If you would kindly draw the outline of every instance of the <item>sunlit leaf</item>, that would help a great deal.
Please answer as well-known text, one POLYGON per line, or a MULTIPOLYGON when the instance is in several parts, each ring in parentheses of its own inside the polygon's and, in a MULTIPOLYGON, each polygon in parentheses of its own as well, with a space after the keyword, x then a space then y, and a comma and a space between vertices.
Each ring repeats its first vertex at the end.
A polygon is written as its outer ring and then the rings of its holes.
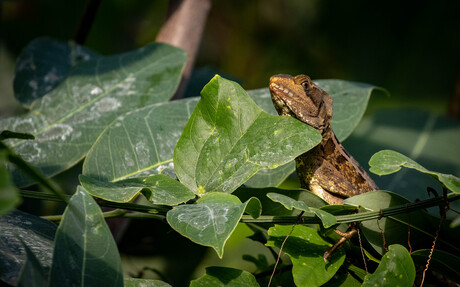
POLYGON ((121 263, 116 244, 102 214, 100 208, 91 196, 87 194, 83 188, 79 186, 76 192, 72 197, 65 211, 61 222, 56 233, 52 267, 50 275, 50 286, 123 286, 123 276, 121 268, 121 263))
POLYGON ((295 119, 290 117, 280 117, 267 114, 255 104, 238 84, 216 76, 202 90, 202 98, 195 108, 175 149, 174 156, 175 171, 180 181, 198 194, 213 191, 232 192, 259 170, 263 168, 274 168, 288 162, 317 144, 321 139, 319 132, 295 119))
POLYGON ((255 198, 250 199, 243 204, 236 196, 224 193, 213 192, 205 195, 194 204, 181 205, 171 210, 167 214, 167 222, 180 234, 201 245, 212 247, 217 253, 221 259, 224 251, 224 245, 236 227, 244 212, 245 212, 256 218, 260 215, 261 209, 260 202, 255 198))
POLYGON ((428 170, 413 160, 395 151, 389 150, 383 150, 373 155, 369 162, 370 167, 371 165, 370 171, 376 174, 381 175, 385 175, 393 173, 399 171, 403 167, 414 169, 418 171, 429 175, 433 177, 441 183, 445 187, 455 193, 460 193, 460 178, 457 177, 450 174, 445 174, 432 171, 428 170))
MULTIPOLYGON (((166 101, 172 96, 180 79, 185 60, 185 55, 183 51, 165 44, 151 44, 137 50, 119 55, 103 57, 88 61, 74 67, 63 82, 46 95, 34 102, 29 113, 15 117, 0 120, 0 130, 6 129, 16 132, 29 133, 35 136, 35 140, 7 140, 8 145, 17 153, 47 176, 52 176, 70 167, 83 158, 99 135, 116 117, 127 112, 147 105, 166 101)), ((12 177, 20 187, 31 183, 30 179, 26 178, 15 169, 12 177)))
POLYGON ((46 273, 49 271, 51 265, 53 250, 53 242, 56 230, 56 225, 51 222, 21 211, 16 210, 0 218, 0 279, 5 282, 11 285, 16 285, 19 275, 21 267, 25 264, 26 254, 24 247, 25 244, 33 253, 46 273))
POLYGON ((381 262, 373 274, 368 274, 365 278, 362 286, 399 286, 403 287, 405 286, 412 287, 415 279, 415 267, 413 262, 407 249, 400 245, 391 245, 388 252, 383 255, 381 262))
POLYGON ((316 214, 321 220, 325 228, 328 228, 335 224, 336 224, 337 220, 335 216, 325 211, 315 208, 311 208, 303 201, 295 200, 288 196, 282 194, 274 193, 268 193, 267 196, 273 201, 281 203, 285 208, 290 210, 295 209, 316 214))
POLYGON ((195 194, 182 184, 176 180, 161 174, 147 177, 143 177, 128 179, 113 183, 100 181, 80 174, 79 179, 81 184, 89 194, 102 199, 115 202, 129 202, 142 193, 148 200, 154 204, 167 205, 173 206, 187 201, 195 197, 195 194))
POLYGON ((77 65, 78 63, 85 62, 98 57, 96 53, 82 46, 68 42, 63 42, 48 38, 37 38, 28 44, 21 52, 16 62, 15 76, 13 86, 16 99, 23 105, 28 106, 35 100, 42 97, 56 87, 66 78, 73 66, 77 65))
POLYGON ((245 287, 257 287, 261 286, 257 282, 255 277, 250 273, 246 271, 232 268, 222 267, 207 267, 206 272, 203 276, 191 282, 190 287, 204 287, 208 286, 219 287, 234 287, 238 286, 245 287))
POLYGON ((283 252, 289 256, 293 264, 292 273, 296 286, 320 286, 327 282, 332 278, 344 261, 345 255, 343 248, 335 252, 331 257, 329 261, 325 262, 322 255, 331 248, 332 244, 322 238, 315 229, 300 225, 296 225, 291 234, 292 225, 276 225, 268 230, 270 238, 266 246, 273 246, 280 247, 287 236, 289 235, 283 247, 283 252))

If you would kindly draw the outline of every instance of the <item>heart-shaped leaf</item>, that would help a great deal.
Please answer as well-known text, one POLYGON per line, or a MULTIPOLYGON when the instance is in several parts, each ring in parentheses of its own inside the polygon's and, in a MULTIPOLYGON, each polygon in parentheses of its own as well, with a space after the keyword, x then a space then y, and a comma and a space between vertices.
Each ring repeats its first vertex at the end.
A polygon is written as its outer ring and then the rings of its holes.
POLYGON ((450 190, 455 193, 460 193, 460 178, 457 177, 450 174, 445 174, 432 171, 428 170, 413 160, 395 151, 389 150, 382 150, 373 155, 369 162, 370 167, 371 165, 370 171, 376 174, 381 175, 385 175, 389 174, 394 173, 400 170, 402 166, 407 168, 414 169, 420 172, 427 174, 431 176, 437 180, 446 188, 450 190))
POLYGON ((76 192, 70 200, 56 233, 53 260, 50 276, 50 286, 123 286, 123 277, 121 267, 121 262, 115 242, 99 207, 92 197, 86 193, 83 187, 79 186, 76 192))
POLYGON ((202 98, 195 108, 175 149, 174 156, 175 171, 180 181, 198 194, 213 191, 218 191, 231 193, 259 170, 263 168, 273 168, 286 163, 318 144, 322 136, 314 129, 291 117, 280 117, 267 114, 254 103, 240 86, 234 82, 215 76, 204 88, 202 92, 202 98))
POLYGON ((260 215, 261 209, 260 203, 255 197, 243 203, 235 196, 229 194, 217 192, 213 192, 205 195, 194 204, 181 205, 171 210, 167 214, 167 220, 171 227, 182 235, 199 244, 212 247, 217 253, 220 258, 222 258, 224 250, 225 243, 236 227, 244 212, 245 212, 256 218, 260 215))
POLYGON ((16 67, 13 85, 15 97, 22 105, 29 106, 35 100, 42 97, 56 87, 66 78, 72 67, 80 63, 94 59, 98 57, 96 53, 82 46, 69 42, 63 42, 48 38, 37 38, 28 44, 21 52, 16 62, 16 67))
POLYGON ((255 277, 250 273, 246 271, 232 268, 222 267, 207 267, 206 272, 203 276, 191 282, 190 287, 204 287, 208 286, 219 287, 229 287, 233 286, 250 287, 257 287, 261 286, 257 282, 255 277))
POLYGON ((144 194, 149 201, 154 204, 174 206, 187 201, 195 197, 195 194, 182 184, 176 180, 162 174, 145 177, 133 178, 113 183, 111 182, 104 182, 82 175, 79 176, 80 182, 87 192, 93 196, 106 200, 116 202, 130 202, 141 193, 144 194))
POLYGON ((405 286, 409 287, 413 285, 415 278, 415 267, 409 253, 406 248, 400 245, 391 245, 388 252, 383 255, 381 262, 373 274, 367 274, 362 285, 365 287, 376 286, 405 286))
MULTIPOLYGON (((7 142, 17 153, 47 176, 52 176, 70 167, 84 157, 98 136, 117 116, 146 105, 166 101, 171 97, 178 84, 185 61, 185 55, 183 51, 165 44, 152 44, 131 52, 114 56, 102 57, 81 64, 75 67, 61 84, 45 96, 34 102, 29 113, 19 116, 0 120, 0 130, 7 129, 16 132, 29 133, 35 135, 35 140, 8 140, 7 142)), ((15 169, 12 176, 19 186, 24 186, 31 183, 30 179, 26 178, 15 169)))
POLYGON ((295 200, 288 196, 282 194, 274 193, 268 193, 267 196, 273 201, 281 203, 286 209, 290 210, 295 209, 316 214, 323 224, 324 228, 328 228, 337 223, 337 218, 333 215, 325 211, 315 208, 308 207, 308 205, 303 201, 295 200))
POLYGON ((296 286, 321 286, 331 279, 343 263, 345 258, 345 253, 342 247, 331 256, 330 261, 325 262, 322 255, 331 248, 333 245, 326 241, 318 234, 317 230, 301 225, 296 225, 292 231, 292 225, 276 225, 268 230, 269 238, 266 246, 272 246, 281 247, 286 237, 289 236, 285 242, 283 248, 283 252, 289 256, 293 264, 292 273, 296 286))

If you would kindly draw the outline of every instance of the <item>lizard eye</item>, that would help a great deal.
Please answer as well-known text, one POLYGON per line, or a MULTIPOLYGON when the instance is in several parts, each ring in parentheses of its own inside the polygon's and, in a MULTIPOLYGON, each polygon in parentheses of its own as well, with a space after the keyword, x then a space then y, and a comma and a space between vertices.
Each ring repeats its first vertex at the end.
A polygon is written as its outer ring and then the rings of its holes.
POLYGON ((305 81, 301 83, 302 86, 306 88, 310 88, 309 87, 308 81, 305 81))

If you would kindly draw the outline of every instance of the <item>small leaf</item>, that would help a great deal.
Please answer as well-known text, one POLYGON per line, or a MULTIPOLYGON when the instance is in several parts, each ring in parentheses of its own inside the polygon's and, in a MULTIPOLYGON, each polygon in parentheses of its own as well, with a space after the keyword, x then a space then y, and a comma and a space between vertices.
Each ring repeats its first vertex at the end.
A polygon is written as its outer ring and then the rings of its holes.
POLYGON ((276 225, 268 230, 270 237, 267 246, 273 246, 280 247, 288 234, 290 234, 283 247, 283 252, 289 256, 293 264, 292 273, 296 286, 321 286, 331 279, 345 260, 345 253, 343 247, 334 253, 328 262, 324 261, 323 256, 324 252, 328 251, 332 246, 329 242, 325 240, 318 234, 317 230, 304 226, 296 225, 291 233, 292 226, 288 225, 276 225))
POLYGON ((413 286, 415 278, 415 267, 413 262, 407 249, 400 245, 391 245, 388 252, 383 255, 381 262, 373 274, 366 275, 362 286, 409 286, 407 287, 413 286))
POLYGON ((81 184, 90 195, 109 201, 122 203, 131 201, 141 193, 144 194, 149 201, 154 204, 174 206, 187 201, 195 197, 195 194, 182 184, 176 180, 164 175, 156 175, 145 177, 133 178, 116 182, 103 182, 80 174, 79 179, 81 184))
POLYGON ((244 212, 246 211, 256 218, 260 215, 261 209, 260 203, 256 198, 252 198, 243 203, 235 196, 229 194, 213 192, 205 195, 194 204, 181 205, 171 210, 167 214, 167 220, 171 227, 181 234, 196 243, 214 248, 220 258, 222 259, 225 243, 236 227, 244 212))
POLYGON ((264 112, 250 99, 245 91, 237 84, 216 75, 203 89, 202 98, 195 108, 175 149, 174 156, 175 171, 181 182, 198 194, 214 191, 231 193, 259 170, 263 168, 274 168, 288 162, 318 144, 322 136, 314 129, 291 117, 282 117, 270 115, 264 112))
POLYGON ((49 286, 45 276, 45 272, 40 263, 40 262, 28 246, 25 243, 24 246, 26 252, 27 258, 25 263, 21 270, 21 274, 19 278, 17 286, 20 287, 31 287, 29 286, 38 287, 44 287, 49 286))
POLYGON ((123 279, 121 267, 121 263, 116 244, 102 214, 100 209, 97 204, 91 196, 87 194, 83 188, 79 186, 76 192, 72 197, 64 213, 56 234, 53 261, 50 277, 50 286, 123 286, 123 279))
POLYGON ((255 277, 250 273, 246 271, 232 268, 222 267, 206 267, 206 274, 199 278, 195 280, 191 281, 190 287, 204 287, 208 286, 217 287, 234 287, 238 286, 245 287, 257 287, 261 286, 257 282, 255 277))
POLYGON ((5 282, 11 285, 16 285, 19 275, 21 267, 25 264, 26 254, 24 244, 32 251, 35 257, 39 260, 40 264, 47 274, 51 265, 53 250, 53 242, 56 230, 56 225, 51 222, 30 214, 16 210, 0 218, 0 279, 5 282))
POLYGON ((335 216, 323 210, 315 208, 311 208, 303 201, 295 200, 288 196, 282 194, 272 193, 268 193, 267 196, 273 201, 281 203, 286 209, 290 210, 295 209, 316 214, 322 222, 324 227, 328 228, 335 224, 336 224, 337 220, 335 216))
POLYGON ((35 100, 40 98, 56 87, 66 78, 72 67, 78 64, 99 57, 96 53, 82 46, 67 42, 63 42, 48 38, 37 38, 28 44, 21 52, 16 62, 15 75, 13 85, 15 97, 22 105, 29 106, 35 100))
POLYGON ((385 175, 393 173, 399 171, 403 165, 406 168, 414 169, 431 176, 437 180, 446 188, 450 190, 455 193, 460 193, 460 178, 457 177, 450 174, 446 174, 430 171, 425 168, 413 160, 397 152, 390 150, 382 150, 373 155, 369 162, 370 167, 371 165, 370 171, 376 174, 381 175, 385 175))
POLYGON ((11 177, 9 170, 8 171, 7 166, 8 150, 0 150, 0 216, 1 216, 10 212, 22 202, 22 200, 17 189, 13 183, 11 177))
POLYGON ((129 278, 125 278, 124 281, 124 286, 127 287, 171 287, 171 285, 165 282, 157 280, 149 279, 129 278))
MULTIPOLYGON (((183 50, 164 44, 157 43, 148 45, 140 49, 119 55, 99 57, 75 66, 63 82, 43 97, 35 101, 28 113, 14 117, 0 119, 0 130, 8 129, 15 132, 29 133, 35 136, 35 140, 9 140, 5 142, 26 161, 37 168, 47 176, 52 176, 72 166, 82 159, 103 130, 117 117, 128 112, 147 105, 167 101, 173 94, 178 84, 186 58, 183 50)), ((13 180, 20 186, 25 186, 34 182, 16 169, 13 169, 13 180)))

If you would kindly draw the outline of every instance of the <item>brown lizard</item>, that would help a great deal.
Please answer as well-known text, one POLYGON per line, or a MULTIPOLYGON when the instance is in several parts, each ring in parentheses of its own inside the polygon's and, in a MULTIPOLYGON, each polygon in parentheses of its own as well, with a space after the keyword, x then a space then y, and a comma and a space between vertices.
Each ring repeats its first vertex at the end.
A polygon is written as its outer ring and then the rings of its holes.
MULTIPOLYGON (((374 182, 359 164, 345 149, 339 142, 331 128, 332 108, 332 97, 312 82, 310 78, 305 75, 294 76, 280 74, 271 77, 269 87, 274 105, 279 115, 286 116, 291 116, 313 127, 322 134, 322 141, 314 148, 296 158, 296 169, 302 188, 309 190, 330 204, 341 204, 345 198, 378 189, 374 182)), ((325 259, 346 240, 352 237, 358 230, 352 225, 348 233, 335 232, 343 236, 335 246, 323 255, 325 259)))

